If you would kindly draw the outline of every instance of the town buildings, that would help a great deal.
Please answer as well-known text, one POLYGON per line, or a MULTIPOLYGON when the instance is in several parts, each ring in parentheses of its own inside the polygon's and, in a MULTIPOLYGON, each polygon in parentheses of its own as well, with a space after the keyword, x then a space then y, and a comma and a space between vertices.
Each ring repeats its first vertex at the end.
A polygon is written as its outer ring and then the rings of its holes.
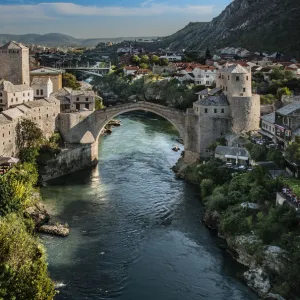
POLYGON ((29 49, 22 44, 12 41, 11 41, 1 47, 0 48, 0 79, 4 79, 16 85, 20 85, 24 84, 28 86, 30 85, 29 70, 29 49))
POLYGON ((19 85, 15 85, 10 82, 3 79, 1 80, 0 81, 0 112, 6 110, 11 107, 14 106, 33 100, 33 90, 30 86, 23 84, 19 85))
POLYGON ((54 132, 57 128, 57 123, 58 115, 60 112, 60 102, 53 97, 49 97, 41 100, 30 101, 12 108, 10 108, 0 113, 0 156, 16 156, 18 152, 16 144, 17 134, 17 125, 19 121, 23 118, 31 120, 36 123, 38 127, 42 129, 44 137, 49 138, 54 132))
POLYGON ((270 138, 283 150, 291 141, 300 141, 300 101, 297 101, 295 96, 295 100, 291 103, 284 106, 273 113, 267 115, 261 116, 261 128, 260 132, 261 134, 270 138))

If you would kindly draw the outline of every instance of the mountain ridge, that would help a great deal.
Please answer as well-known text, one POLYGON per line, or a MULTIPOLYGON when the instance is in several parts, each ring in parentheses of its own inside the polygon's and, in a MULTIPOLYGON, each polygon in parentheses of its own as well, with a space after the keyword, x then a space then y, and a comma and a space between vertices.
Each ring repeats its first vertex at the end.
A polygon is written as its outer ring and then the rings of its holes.
POLYGON ((243 47, 253 51, 268 51, 297 52, 300 48, 300 28, 298 21, 300 18, 300 0, 234 0, 225 8, 221 14, 206 24, 196 22, 192 29, 190 24, 174 34, 170 36, 163 38, 163 42, 169 41, 169 47, 173 50, 185 49, 204 50, 207 48, 216 49, 229 46, 236 47, 243 47))
POLYGON ((11 40, 14 40, 21 43, 28 44, 38 44, 48 46, 95 46, 101 42, 120 42, 125 40, 143 38, 155 38, 153 37, 127 37, 105 38, 86 38, 88 39, 76 38, 68 35, 57 33, 38 34, 30 33, 28 34, 19 35, 15 34, 0 34, 0 43, 2 40, 2 44, 4 44, 11 40))

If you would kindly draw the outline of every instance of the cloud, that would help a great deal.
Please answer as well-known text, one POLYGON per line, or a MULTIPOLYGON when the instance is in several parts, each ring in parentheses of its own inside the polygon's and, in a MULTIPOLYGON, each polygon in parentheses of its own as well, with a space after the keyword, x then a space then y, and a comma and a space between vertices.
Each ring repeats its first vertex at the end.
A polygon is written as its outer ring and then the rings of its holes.
POLYGON ((49 19, 61 16, 109 16, 113 17, 124 16, 150 16, 170 14, 191 14, 208 15, 213 13, 214 5, 175 5, 160 3, 162 4, 154 3, 153 0, 147 0, 135 7, 115 6, 85 6, 72 3, 41 3, 34 5, 0 5, 1 17, 2 21, 4 16, 6 22, 9 19, 13 21, 13 18, 22 19, 49 19))

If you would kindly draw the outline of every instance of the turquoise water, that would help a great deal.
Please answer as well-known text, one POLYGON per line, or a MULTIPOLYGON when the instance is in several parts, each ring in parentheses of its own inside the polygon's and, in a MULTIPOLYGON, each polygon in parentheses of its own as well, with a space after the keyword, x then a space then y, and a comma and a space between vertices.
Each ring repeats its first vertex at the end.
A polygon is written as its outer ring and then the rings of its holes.
POLYGON ((170 169, 180 156, 180 152, 175 153, 170 149, 176 144, 177 132, 168 122, 151 115, 122 115, 122 127, 113 129, 113 135, 102 138, 99 153, 99 165, 93 170, 79 172, 62 178, 42 189, 45 202, 55 217, 68 223, 71 230, 70 237, 64 238, 41 236, 48 250, 49 268, 53 279, 63 284, 56 299, 72 299, 76 300, 91 299, 153 300, 246 299, 259 299, 256 295, 244 285, 239 278, 244 269, 231 259, 229 255, 218 246, 222 242, 201 224, 201 218, 204 211, 200 201, 198 188, 185 182, 176 180, 173 173, 170 169))

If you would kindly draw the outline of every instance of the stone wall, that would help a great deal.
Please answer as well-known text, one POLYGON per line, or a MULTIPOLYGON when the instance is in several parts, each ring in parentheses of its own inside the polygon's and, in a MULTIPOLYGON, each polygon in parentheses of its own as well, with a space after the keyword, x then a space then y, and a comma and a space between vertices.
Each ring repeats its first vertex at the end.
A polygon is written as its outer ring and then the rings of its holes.
POLYGON ((76 145, 75 148, 71 149, 64 150, 54 158, 48 161, 46 165, 40 169, 41 182, 45 182, 83 169, 96 165, 98 161, 97 159, 98 155, 98 145, 94 143, 95 144, 76 145))

